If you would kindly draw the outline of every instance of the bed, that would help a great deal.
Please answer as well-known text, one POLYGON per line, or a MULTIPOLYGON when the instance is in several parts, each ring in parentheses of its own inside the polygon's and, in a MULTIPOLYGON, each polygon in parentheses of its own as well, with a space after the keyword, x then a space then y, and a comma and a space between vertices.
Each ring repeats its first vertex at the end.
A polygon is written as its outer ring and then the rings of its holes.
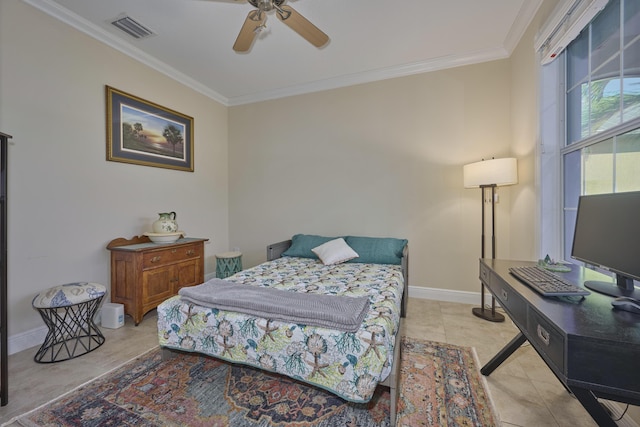
POLYGON ((298 298, 301 294, 324 295, 360 297, 369 301, 356 330, 348 332, 307 322, 279 320, 216 307, 206 303, 194 303, 186 293, 170 298, 158 306, 158 337, 165 357, 173 357, 177 351, 197 352, 235 363, 244 364, 285 375, 329 391, 351 402, 364 403, 369 401, 378 385, 389 387, 391 396, 391 425, 395 422, 401 322, 405 314, 408 295, 408 246, 406 240, 398 239, 347 236, 339 239, 360 256, 343 262, 325 264, 327 254, 321 254, 320 259, 314 250, 336 242, 337 238, 309 235, 294 235, 292 239, 267 246, 267 262, 227 277, 224 282, 294 292, 298 298))

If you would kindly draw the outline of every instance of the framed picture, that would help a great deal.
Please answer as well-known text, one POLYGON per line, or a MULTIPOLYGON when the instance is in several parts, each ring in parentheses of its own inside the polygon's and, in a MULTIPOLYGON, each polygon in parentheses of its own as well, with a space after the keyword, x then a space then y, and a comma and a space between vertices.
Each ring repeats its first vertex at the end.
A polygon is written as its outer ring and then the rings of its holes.
POLYGON ((193 134, 193 118, 159 105, 113 88, 106 85, 107 123, 107 160, 149 166, 173 169, 194 172, 193 134))

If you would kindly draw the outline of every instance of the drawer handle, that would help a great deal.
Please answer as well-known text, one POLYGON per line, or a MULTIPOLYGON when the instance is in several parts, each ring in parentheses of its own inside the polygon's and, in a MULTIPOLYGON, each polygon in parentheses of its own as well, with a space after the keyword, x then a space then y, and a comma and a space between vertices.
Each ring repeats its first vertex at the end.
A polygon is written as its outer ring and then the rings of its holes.
POLYGON ((153 263, 159 262, 161 260, 161 256, 156 256, 152 258, 151 261, 153 263))
POLYGON ((187 250, 187 256, 190 256, 195 254, 195 250, 191 249, 189 250, 187 250))
POLYGON ((508 300, 508 295, 507 291, 503 289, 502 291, 501 289, 501 295, 503 300, 506 301, 508 300))
POLYGON ((174 249, 170 252, 173 254, 175 254, 177 251, 177 249, 174 249))
POLYGON ((179 279, 177 278, 173 278, 169 281, 173 283, 174 282, 178 282, 179 279))
POLYGON ((537 334, 540 339, 548 346, 549 346, 550 342, 550 336, 549 332, 545 330, 542 326, 538 324, 537 327, 537 334))

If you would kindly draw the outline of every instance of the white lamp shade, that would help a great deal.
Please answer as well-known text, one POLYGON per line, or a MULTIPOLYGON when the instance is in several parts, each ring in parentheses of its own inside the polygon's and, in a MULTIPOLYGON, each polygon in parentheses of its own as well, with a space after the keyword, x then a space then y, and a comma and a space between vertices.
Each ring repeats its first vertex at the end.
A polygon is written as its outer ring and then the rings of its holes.
POLYGON ((475 188, 487 185, 494 185, 499 186, 517 184, 517 158, 503 158, 501 159, 492 159, 464 165, 463 169, 464 183, 464 188, 475 188))

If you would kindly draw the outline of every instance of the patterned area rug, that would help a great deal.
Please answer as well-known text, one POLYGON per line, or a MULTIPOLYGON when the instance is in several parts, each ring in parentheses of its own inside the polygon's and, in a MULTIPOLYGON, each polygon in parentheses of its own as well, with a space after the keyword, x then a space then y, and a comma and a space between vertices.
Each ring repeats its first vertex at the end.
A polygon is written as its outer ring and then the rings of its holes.
POLYGON ((499 424, 479 370, 474 348, 417 340, 410 338, 404 338, 402 346, 400 381, 401 387, 397 423, 397 427, 436 426, 495 426, 499 424))
MULTIPOLYGON (((369 404, 349 403, 321 389, 311 387, 288 378, 194 354, 184 354, 162 362, 160 349, 154 349, 117 369, 60 398, 16 419, 19 424, 29 426, 194 426, 264 427, 271 426, 304 427, 350 427, 389 426, 389 392, 380 386, 369 404)), ((401 391, 397 426, 493 426, 497 424, 475 360, 473 349, 406 338, 402 346, 401 391)))

